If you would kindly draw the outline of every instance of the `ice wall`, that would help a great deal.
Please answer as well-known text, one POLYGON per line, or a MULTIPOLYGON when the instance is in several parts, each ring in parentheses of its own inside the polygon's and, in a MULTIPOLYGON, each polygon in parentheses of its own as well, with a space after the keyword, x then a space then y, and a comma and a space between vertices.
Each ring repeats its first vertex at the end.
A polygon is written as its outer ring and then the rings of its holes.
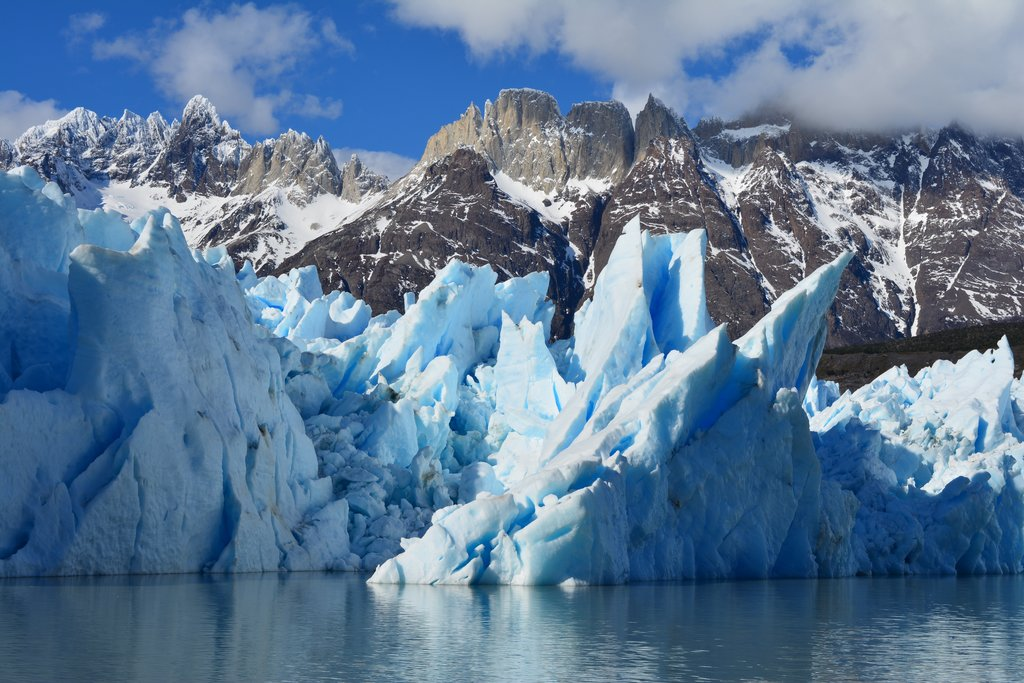
POLYGON ((356 561, 347 548, 347 502, 333 499, 330 479, 319 476, 316 456, 300 417, 285 392, 278 352, 270 341, 256 335, 232 271, 219 270, 193 258, 176 220, 166 211, 154 212, 130 229, 119 217, 99 212, 78 213, 52 182, 44 186, 31 170, 0 176, 0 292, 5 307, 0 343, 5 361, 0 388, 0 475, 5 494, 0 500, 0 575, 238 571, 349 567, 356 561))
POLYGON ((957 363, 941 361, 911 377, 905 367, 893 368, 865 387, 844 395, 812 418, 815 444, 832 497, 855 508, 849 546, 829 555, 825 564, 829 574, 976 573, 1016 573, 1024 569, 1024 443, 1019 425, 1021 414, 1021 383, 1013 377, 1014 361, 1005 337, 993 351, 969 353, 957 363))

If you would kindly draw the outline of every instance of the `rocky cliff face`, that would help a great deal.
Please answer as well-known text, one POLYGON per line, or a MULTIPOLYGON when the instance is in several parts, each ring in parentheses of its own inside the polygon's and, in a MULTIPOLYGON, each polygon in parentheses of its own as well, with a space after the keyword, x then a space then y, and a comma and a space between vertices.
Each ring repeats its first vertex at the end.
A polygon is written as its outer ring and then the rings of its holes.
POLYGON ((590 288, 610 256, 617 237, 630 219, 639 214, 644 226, 658 233, 687 232, 694 229, 707 230, 709 249, 706 270, 706 282, 710 312, 716 321, 729 323, 731 329, 745 330, 765 314, 768 301, 762 282, 763 277, 750 256, 741 227, 720 196, 719 191, 700 158, 695 141, 689 135, 673 139, 657 136, 647 147, 645 156, 613 190, 601 218, 599 235, 587 275, 587 284, 590 288))
POLYGON ((386 190, 389 185, 388 179, 382 175, 373 172, 365 167, 357 155, 353 154, 341 170, 342 184, 340 194, 343 199, 355 203, 361 202, 365 197, 378 194, 386 190))
POLYGON ((648 148, 656 138, 674 139, 681 138, 688 135, 688 129, 684 121, 672 110, 651 94, 644 107, 637 115, 635 125, 635 161, 639 162, 646 156, 648 148))
POLYGON ((238 170, 238 179, 231 191, 231 195, 255 194, 273 186, 285 188, 292 192, 297 201, 305 202, 311 197, 321 194, 341 195, 342 191, 342 176, 329 147, 322 137, 314 142, 308 135, 290 130, 275 140, 256 143, 242 160, 238 170))
POLYGON ((495 101, 486 103, 483 114, 472 104, 457 121, 444 127, 428 141, 421 164, 429 164, 463 147, 470 147, 482 154, 492 170, 499 170, 512 179, 534 189, 549 193, 563 188, 571 179, 597 178, 616 182, 628 172, 634 157, 634 132, 629 113, 620 102, 590 102, 574 105, 567 116, 563 116, 555 99, 547 93, 528 89, 502 90, 495 101))
POLYGON ((104 172, 111 179, 130 182, 137 179, 153 164, 162 148, 168 144, 172 133, 171 127, 159 113, 154 113, 144 119, 138 115, 126 110, 120 118, 99 141, 99 148, 108 151, 105 157, 104 172))
POLYGON ((16 152, 13 145, 5 139, 0 139, 0 169, 6 170, 12 168, 16 163, 16 152))
POLYGON ((515 275, 545 270, 552 274, 549 293, 560 304, 555 325, 563 334, 583 292, 582 274, 565 235, 544 223, 536 212, 518 202, 500 189, 482 155, 465 146, 433 163, 422 166, 388 191, 373 209, 312 242, 280 266, 281 271, 314 262, 326 287, 346 289, 369 302, 376 312, 402 308, 402 293, 419 291, 453 257, 474 264, 490 264, 502 279, 515 275))
MULTIPOLYGON (((431 139, 420 165, 435 164, 466 147, 478 152, 507 199, 531 210, 548 230, 566 237, 586 295, 624 224, 636 214, 655 232, 708 230, 707 284, 712 314, 739 335, 764 313, 779 294, 844 250, 855 252, 830 316, 832 346, 935 330, 958 325, 1024 316, 1020 286, 1024 248, 1013 244, 1013 232, 1020 229, 1024 148, 1020 140, 978 139, 957 128, 890 135, 832 132, 806 127, 777 111, 761 111, 737 121, 704 120, 691 132, 682 119, 652 96, 631 125, 617 104, 585 103, 563 117, 556 102, 543 92, 504 91, 481 112, 474 107, 431 139)), ((497 261, 503 256, 481 244, 473 257, 497 261)), ((420 187, 399 184, 391 193, 420 192, 420 187)), ((384 306, 397 306, 400 293, 379 299, 384 306)), ((370 224, 379 217, 373 206, 360 219, 370 224)), ((297 264, 308 258, 302 251, 288 263, 297 264)), ((414 254, 419 246, 411 241, 403 249, 414 254)), ((311 245, 322 260, 328 251, 311 245)), ((500 219, 492 217, 494 230, 501 230, 500 219)))

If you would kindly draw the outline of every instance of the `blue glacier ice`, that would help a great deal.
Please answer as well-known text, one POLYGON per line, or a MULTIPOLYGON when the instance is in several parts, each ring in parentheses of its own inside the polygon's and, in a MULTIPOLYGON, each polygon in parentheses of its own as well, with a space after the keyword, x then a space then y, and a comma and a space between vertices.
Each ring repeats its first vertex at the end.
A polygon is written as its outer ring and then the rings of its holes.
POLYGON ((830 574, 972 573, 1016 573, 1024 570, 1024 438, 1020 429, 1024 395, 1020 381, 1014 378, 1014 360, 1005 337, 994 350, 969 353, 958 362, 940 361, 911 377, 904 366, 893 368, 855 392, 845 394, 812 417, 815 445, 834 498, 856 509, 850 544, 830 557, 830 574))
POLYGON ((657 237, 641 232, 636 220, 626 228, 596 286, 593 301, 582 313, 569 365, 576 389, 539 436, 518 443, 515 451, 497 460, 513 462, 501 492, 480 495, 470 502, 437 511, 423 537, 403 542, 403 553, 379 566, 371 582, 454 583, 609 583, 694 576, 803 576, 817 574, 814 552, 818 536, 820 473, 800 395, 809 384, 826 335, 824 316, 833 298, 848 255, 821 269, 778 301, 770 314, 735 344, 731 343, 723 326, 710 330, 703 299, 703 233, 657 237), (681 264, 676 277, 665 277, 665 264, 681 264))
POLYGON ((705 233, 651 235, 635 220, 626 225, 568 340, 551 341, 553 309, 544 272, 500 282, 492 268, 451 261, 422 292, 406 295, 404 311, 374 312, 347 292, 323 292, 313 267, 259 278, 249 263, 237 271, 224 249, 189 250, 175 217, 161 209, 130 224, 112 212, 78 210, 58 188, 24 168, 0 175, 0 482, 0 575, 271 571, 308 569, 373 570, 373 582, 569 584, 698 577, 796 577, 865 574, 1020 572, 1024 567, 1023 392, 1008 345, 927 368, 913 377, 898 367, 852 394, 813 376, 826 337, 826 318, 849 255, 824 266, 776 301, 766 317, 735 342, 708 315, 704 293, 705 233))
POLYGON ((44 185, 31 170, 0 175, 0 299, 3 303, 0 402, 0 475, 5 495, 0 498, 0 575, 243 571, 350 567, 357 561, 347 547, 348 503, 332 495, 331 479, 319 475, 315 451, 304 431, 302 419, 284 391, 280 357, 272 342, 256 334, 234 274, 195 260, 175 219, 167 211, 154 212, 131 227, 101 212, 81 214, 53 183, 44 185))

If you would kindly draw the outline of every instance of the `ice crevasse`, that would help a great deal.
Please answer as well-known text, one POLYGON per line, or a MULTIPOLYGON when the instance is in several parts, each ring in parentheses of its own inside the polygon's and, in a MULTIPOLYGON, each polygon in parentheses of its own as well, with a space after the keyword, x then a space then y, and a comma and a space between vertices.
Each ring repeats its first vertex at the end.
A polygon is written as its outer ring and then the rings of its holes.
POLYGON ((247 265, 237 272, 224 250, 190 251, 173 216, 159 210, 128 226, 116 213, 78 211, 57 187, 22 168, 0 176, 0 480, 10 483, 0 505, 0 575, 355 569, 375 570, 371 582, 565 584, 699 577, 834 576, 856 574, 1020 572, 1024 555, 1022 397, 1007 346, 934 366, 913 377, 898 367, 855 393, 843 395, 812 377, 826 337, 826 317, 848 257, 840 255, 780 298, 761 322, 734 343, 707 315, 703 285, 704 232, 651 236, 635 220, 625 228, 569 339, 549 343, 552 312, 545 273, 500 282, 492 269, 452 262, 418 295, 407 294, 405 311, 376 315, 346 292, 323 293, 313 267, 261 278, 247 265))

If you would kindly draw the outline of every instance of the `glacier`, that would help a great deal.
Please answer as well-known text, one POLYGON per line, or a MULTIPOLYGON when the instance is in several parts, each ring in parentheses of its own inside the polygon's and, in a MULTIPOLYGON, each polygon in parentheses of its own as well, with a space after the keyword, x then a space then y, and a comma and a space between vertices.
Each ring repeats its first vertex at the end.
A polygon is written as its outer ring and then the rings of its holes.
POLYGON ((829 329, 827 316, 849 254, 825 265, 778 299, 769 314, 735 342, 709 318, 704 294, 705 233, 651 235, 635 219, 624 228, 570 339, 550 341, 553 314, 545 272, 501 281, 492 268, 451 261, 422 292, 406 294, 404 310, 376 314, 348 292, 323 292, 313 266, 260 278, 248 263, 237 269, 224 249, 189 250, 174 215, 158 209, 129 224, 114 212, 77 210, 73 201, 25 167, 0 175, 0 478, 9 494, 0 500, 0 576, 322 569, 372 571, 376 583, 584 584, 686 578, 841 576, 859 574, 1020 572, 1024 566, 1023 392, 1008 345, 927 368, 914 376, 897 367, 852 394, 813 377, 829 329))

